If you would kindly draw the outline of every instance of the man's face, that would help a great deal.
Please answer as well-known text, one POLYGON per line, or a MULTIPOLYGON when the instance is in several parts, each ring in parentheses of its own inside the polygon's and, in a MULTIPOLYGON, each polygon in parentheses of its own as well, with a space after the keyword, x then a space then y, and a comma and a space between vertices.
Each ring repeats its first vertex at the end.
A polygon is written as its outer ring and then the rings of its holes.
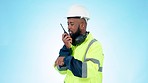
POLYGON ((70 35, 79 34, 80 34, 81 30, 80 32, 80 19, 76 18, 69 18, 67 24, 68 22, 68 30, 70 35))
POLYGON ((81 34, 80 27, 80 19, 76 18, 69 18, 68 21, 68 30, 70 35, 72 39, 72 44, 75 45, 75 39, 81 34))

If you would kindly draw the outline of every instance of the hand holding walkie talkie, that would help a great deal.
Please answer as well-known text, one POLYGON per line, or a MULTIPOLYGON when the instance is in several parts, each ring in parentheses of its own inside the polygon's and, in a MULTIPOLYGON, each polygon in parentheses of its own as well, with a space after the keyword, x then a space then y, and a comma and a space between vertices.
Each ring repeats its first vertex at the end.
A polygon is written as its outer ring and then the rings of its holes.
POLYGON ((62 24, 60 24, 64 32, 63 36, 62 34, 62 39, 67 48, 70 48, 71 47, 72 39, 70 36, 63 27, 62 24))

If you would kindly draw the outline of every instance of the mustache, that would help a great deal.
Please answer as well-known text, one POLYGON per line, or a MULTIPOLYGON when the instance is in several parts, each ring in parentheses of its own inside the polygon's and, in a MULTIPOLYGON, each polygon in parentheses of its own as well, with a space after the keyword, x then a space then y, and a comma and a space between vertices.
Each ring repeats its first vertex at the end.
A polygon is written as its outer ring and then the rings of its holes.
POLYGON ((72 32, 69 28, 68 31, 68 33, 71 34, 73 34, 73 30, 72 32))

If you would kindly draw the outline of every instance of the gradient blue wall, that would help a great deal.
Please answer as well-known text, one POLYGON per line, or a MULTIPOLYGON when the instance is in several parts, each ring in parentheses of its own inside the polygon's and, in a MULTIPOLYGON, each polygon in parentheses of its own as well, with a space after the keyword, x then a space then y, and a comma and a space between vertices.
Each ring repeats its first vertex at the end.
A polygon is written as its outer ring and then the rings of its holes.
POLYGON ((1 0, 0 3, 0 83, 51 83, 49 82, 58 83, 62 83, 64 79, 65 75, 60 75, 53 67, 54 62, 58 55, 59 50, 63 44, 61 40, 61 35, 63 32, 59 24, 59 22, 63 24, 65 28, 67 27, 66 20, 65 16, 69 7, 73 4, 81 4, 85 6, 90 11, 91 17, 90 21, 88 23, 88 29, 102 44, 104 51, 105 56, 104 63, 104 68, 103 73, 104 77, 103 79, 103 83, 148 83, 147 76, 148 78, 148 62, 147 60, 148 50, 148 0, 81 0, 70 1, 62 0, 1 0))

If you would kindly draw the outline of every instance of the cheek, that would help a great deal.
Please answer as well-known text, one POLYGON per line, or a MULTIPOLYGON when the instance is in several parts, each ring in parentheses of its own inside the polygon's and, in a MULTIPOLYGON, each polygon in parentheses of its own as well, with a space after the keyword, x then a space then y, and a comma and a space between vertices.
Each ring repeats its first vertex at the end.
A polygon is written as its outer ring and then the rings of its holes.
POLYGON ((78 27, 79 26, 73 26, 73 33, 75 33, 77 31, 78 27))

